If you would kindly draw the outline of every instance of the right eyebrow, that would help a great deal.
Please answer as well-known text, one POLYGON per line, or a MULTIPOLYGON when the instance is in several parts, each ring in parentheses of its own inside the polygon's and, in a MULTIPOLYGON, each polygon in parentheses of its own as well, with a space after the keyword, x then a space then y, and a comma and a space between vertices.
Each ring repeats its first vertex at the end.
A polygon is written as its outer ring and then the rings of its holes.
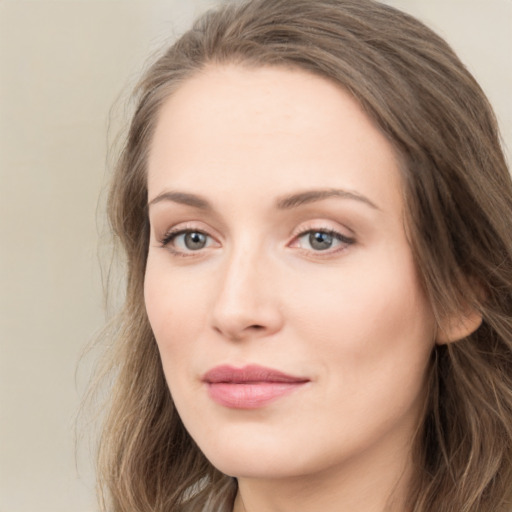
POLYGON ((185 205, 194 207, 202 210, 206 210, 210 211, 213 209, 211 204, 204 198, 200 196, 193 194, 183 192, 171 191, 167 191, 158 195, 150 201, 148 203, 148 207, 163 201, 169 201, 185 205))

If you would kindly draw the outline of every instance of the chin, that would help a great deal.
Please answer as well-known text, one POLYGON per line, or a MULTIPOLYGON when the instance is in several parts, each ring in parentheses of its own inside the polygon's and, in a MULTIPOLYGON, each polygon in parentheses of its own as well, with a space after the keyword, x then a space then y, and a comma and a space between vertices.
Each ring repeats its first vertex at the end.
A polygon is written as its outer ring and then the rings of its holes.
POLYGON ((321 470, 322 462, 327 457, 317 456, 304 450, 305 444, 299 440, 295 441, 288 436, 270 435, 265 436, 260 433, 259 435, 235 436, 227 434, 224 440, 210 441, 201 446, 202 442, 198 443, 200 448, 213 466, 226 475, 239 478, 276 479, 301 476, 321 470))
POLYGON ((304 473, 297 468, 290 466, 290 461, 283 460, 281 457, 275 455, 268 457, 264 455, 262 456, 259 450, 255 450, 251 453, 241 454, 233 454, 232 457, 226 454, 217 457, 215 456, 209 459, 214 467, 226 475, 237 478, 264 479, 278 479, 303 475, 304 473))

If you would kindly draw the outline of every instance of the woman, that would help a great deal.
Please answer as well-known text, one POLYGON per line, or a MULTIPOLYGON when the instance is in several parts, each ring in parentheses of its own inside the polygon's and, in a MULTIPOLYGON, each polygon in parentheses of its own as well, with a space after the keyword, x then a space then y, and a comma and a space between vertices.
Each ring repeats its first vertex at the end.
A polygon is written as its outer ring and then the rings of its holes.
POLYGON ((370 0, 256 0, 222 7, 204 16, 153 64, 138 87, 135 113, 113 181, 109 201, 110 221, 127 255, 127 296, 115 333, 111 364, 116 380, 100 448, 100 480, 106 509, 116 511, 330 511, 510 511, 512 500, 512 294, 512 188, 491 109, 480 88, 443 40, 408 15, 370 0))

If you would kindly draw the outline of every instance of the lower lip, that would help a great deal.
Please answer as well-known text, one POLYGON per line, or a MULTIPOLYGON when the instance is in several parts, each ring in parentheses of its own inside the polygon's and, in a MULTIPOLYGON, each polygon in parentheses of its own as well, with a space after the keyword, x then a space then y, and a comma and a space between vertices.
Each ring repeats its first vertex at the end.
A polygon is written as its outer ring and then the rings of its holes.
POLYGON ((267 382, 245 383, 208 383, 208 392, 211 399, 215 402, 226 407, 236 409, 256 409, 264 406, 280 398, 289 394, 303 386, 307 382, 267 382))

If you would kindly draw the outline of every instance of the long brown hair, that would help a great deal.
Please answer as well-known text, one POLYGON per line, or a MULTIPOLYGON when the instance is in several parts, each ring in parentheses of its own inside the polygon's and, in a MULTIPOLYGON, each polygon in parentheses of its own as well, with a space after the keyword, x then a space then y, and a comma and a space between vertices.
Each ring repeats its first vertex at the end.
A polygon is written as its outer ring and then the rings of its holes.
POLYGON ((415 445, 416 473, 410 485, 409 507, 412 512, 495 512, 509 510, 512 500, 512 186, 500 144, 496 121, 483 92, 446 42, 417 20, 397 10, 371 0, 250 0, 226 5, 203 16, 148 69, 135 92, 135 109, 124 147, 115 170, 108 205, 113 232, 125 252, 127 269, 126 296, 122 310, 106 331, 111 348, 108 357, 112 385, 111 400, 99 447, 99 479, 105 507, 114 512, 201 510, 230 510, 237 483, 211 466, 185 430, 173 405, 144 307, 143 286, 148 240, 146 169, 147 154, 161 104, 189 77, 211 64, 234 63, 249 66, 283 66, 303 69, 332 80, 351 93, 401 156, 408 233, 421 278, 438 321, 469 308, 482 314, 483 322, 477 331, 459 342, 435 347, 428 386, 428 405, 415 445))

